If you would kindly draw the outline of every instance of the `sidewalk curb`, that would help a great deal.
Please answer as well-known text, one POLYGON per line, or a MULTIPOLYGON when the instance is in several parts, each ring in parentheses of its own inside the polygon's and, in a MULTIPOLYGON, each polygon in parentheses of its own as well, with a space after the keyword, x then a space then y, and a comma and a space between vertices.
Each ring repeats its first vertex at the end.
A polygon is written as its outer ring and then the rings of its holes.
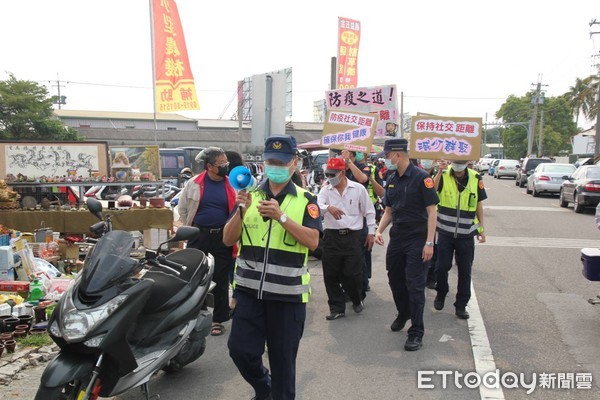
POLYGON ((8 386, 14 379, 19 379, 18 373, 28 368, 37 366, 52 359, 58 352, 58 346, 54 344, 37 348, 35 347, 27 347, 13 353, 3 353, 2 357, 0 357, 0 385, 8 386))

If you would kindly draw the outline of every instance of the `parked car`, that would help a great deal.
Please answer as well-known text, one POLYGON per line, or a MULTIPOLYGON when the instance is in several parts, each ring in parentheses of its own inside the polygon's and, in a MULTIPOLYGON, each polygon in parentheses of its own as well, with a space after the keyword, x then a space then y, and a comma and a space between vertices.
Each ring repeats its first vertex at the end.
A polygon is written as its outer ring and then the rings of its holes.
POLYGON ((480 158, 480 160, 474 166, 477 171, 481 173, 481 172, 485 172, 489 170, 490 164, 490 163, 492 160, 491 158, 487 158, 483 157, 485 158, 480 158))
POLYGON ((488 173, 490 176, 493 176, 497 165, 499 164, 500 160, 501 159, 493 159, 491 163, 490 164, 489 168, 488 173))
POLYGON ((517 172, 517 168, 519 164, 519 160, 509 159, 501 159, 498 163, 494 168, 493 177, 499 179, 503 177, 508 177, 516 179, 517 172))
POLYGON ((574 205, 574 211, 577 213, 582 213, 586 207, 596 207, 600 201, 600 166, 592 165, 586 165, 578 167, 571 176, 566 176, 560 190, 559 205, 566 208, 571 201, 574 205))
POLYGON ((548 158, 532 158, 526 157, 523 161, 517 168, 517 171, 515 185, 520 187, 524 187, 527 182, 527 178, 535 169, 539 164, 544 163, 550 163, 553 161, 548 158))
POLYGON ((542 193, 559 193, 563 182, 566 176, 570 176, 577 168, 572 164, 542 163, 536 167, 534 171, 527 179, 527 183, 526 190, 527 194, 533 194, 534 197, 538 197, 542 193))

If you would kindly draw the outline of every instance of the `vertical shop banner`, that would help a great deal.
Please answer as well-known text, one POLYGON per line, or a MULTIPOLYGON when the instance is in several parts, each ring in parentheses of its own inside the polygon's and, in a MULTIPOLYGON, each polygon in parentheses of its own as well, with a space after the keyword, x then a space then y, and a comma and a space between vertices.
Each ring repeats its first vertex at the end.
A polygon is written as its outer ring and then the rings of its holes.
POLYGON ((426 116, 419 115, 412 118, 412 122, 409 149, 410 158, 427 159, 468 160, 479 160, 482 134, 482 118, 460 117, 426 116))
POLYGON ((397 123, 399 114, 397 104, 396 85, 384 85, 382 86, 347 89, 332 90, 326 92, 326 102, 328 110, 345 110, 353 112, 372 113, 378 115, 378 122, 375 128, 375 137, 381 137, 385 136, 392 137, 396 136, 398 129, 397 123))
POLYGON ((152 0, 154 41, 156 112, 171 112, 183 110, 196 110, 200 108, 198 101, 192 73, 188 58, 184 35, 178 12, 177 6, 174 0, 152 0))
POLYGON ((361 27, 360 22, 355 20, 339 17, 338 20, 338 48, 337 52, 338 60, 337 83, 337 87, 343 89, 350 88, 354 88, 358 86, 358 68, 357 64, 360 39, 361 27))
POLYGON ((353 151, 366 152, 370 152, 373 140, 375 127, 376 127, 378 118, 376 114, 332 110, 328 110, 323 130, 321 141, 322 146, 334 149, 345 149, 353 151))

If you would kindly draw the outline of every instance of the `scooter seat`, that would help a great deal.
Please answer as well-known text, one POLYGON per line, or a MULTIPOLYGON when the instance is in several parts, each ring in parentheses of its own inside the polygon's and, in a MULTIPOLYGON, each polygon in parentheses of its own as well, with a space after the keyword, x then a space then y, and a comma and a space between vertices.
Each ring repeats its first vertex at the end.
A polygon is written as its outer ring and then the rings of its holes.
POLYGON ((181 272, 179 276, 153 268, 144 275, 144 279, 152 279, 155 283, 148 301, 144 309, 144 313, 153 313, 162 311, 173 307, 188 298, 194 289, 199 285, 209 269, 206 255, 201 251, 193 248, 189 248, 172 253, 167 256, 167 260, 186 266, 186 270, 181 272))
POLYGON ((155 313, 167 308, 169 307, 166 306, 172 304, 173 297, 186 298, 191 293, 191 289, 187 283, 187 282, 173 275, 157 270, 150 270, 144 275, 144 279, 150 279, 154 281, 154 285, 150 296, 144 308, 144 313, 155 313))

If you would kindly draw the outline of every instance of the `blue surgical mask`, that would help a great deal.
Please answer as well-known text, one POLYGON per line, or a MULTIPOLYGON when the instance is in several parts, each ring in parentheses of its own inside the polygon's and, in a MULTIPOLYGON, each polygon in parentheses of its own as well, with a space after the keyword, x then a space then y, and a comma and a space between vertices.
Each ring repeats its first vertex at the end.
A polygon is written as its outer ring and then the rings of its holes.
POLYGON ((356 154, 355 160, 358 162, 362 162, 364 159, 364 153, 359 153, 361 152, 357 153, 356 154))
POLYGON ((397 164, 394 163, 393 164, 391 159, 387 159, 387 157, 384 161, 386 166, 389 170, 397 170, 398 167, 397 164))
POLYGON ((290 177, 290 171, 288 166, 279 166, 265 165, 264 168, 265 174, 268 179, 274 183, 280 184, 284 183, 288 181, 290 177))

